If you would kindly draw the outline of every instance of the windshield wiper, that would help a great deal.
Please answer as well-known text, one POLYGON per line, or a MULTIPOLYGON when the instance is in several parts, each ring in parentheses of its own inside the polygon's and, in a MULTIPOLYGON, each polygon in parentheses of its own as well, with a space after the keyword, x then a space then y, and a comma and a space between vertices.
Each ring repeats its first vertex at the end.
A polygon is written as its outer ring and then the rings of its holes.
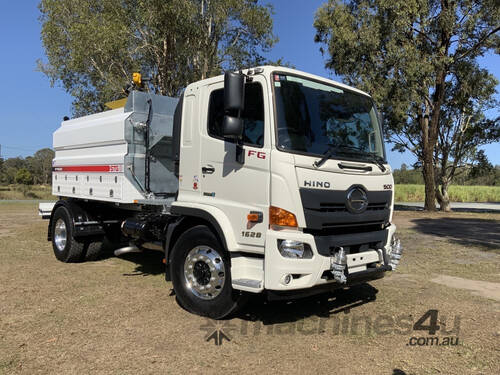
POLYGON ((367 156, 369 159, 371 161, 378 166, 381 171, 385 173, 386 169, 381 160, 380 156, 377 155, 371 152, 367 152, 361 148, 355 146, 345 145, 340 145, 336 147, 336 148, 340 150, 359 151, 363 156, 367 156))
POLYGON ((368 157, 370 161, 377 165, 382 172, 386 172, 386 169, 382 162, 380 157, 373 153, 367 152, 359 147, 346 145, 339 145, 337 146, 333 144, 328 144, 328 148, 323 155, 321 159, 313 163, 313 167, 317 168, 321 167, 328 159, 335 155, 336 151, 342 151, 344 150, 351 151, 351 154, 359 154, 358 151, 362 155, 368 157), (358 152, 353 152, 357 150, 358 152))
POLYGON ((321 159, 313 163, 313 165, 316 169, 317 168, 321 167, 326 161, 327 160, 333 156, 335 150, 333 146, 334 145, 329 144, 328 147, 327 151, 324 153, 321 159))

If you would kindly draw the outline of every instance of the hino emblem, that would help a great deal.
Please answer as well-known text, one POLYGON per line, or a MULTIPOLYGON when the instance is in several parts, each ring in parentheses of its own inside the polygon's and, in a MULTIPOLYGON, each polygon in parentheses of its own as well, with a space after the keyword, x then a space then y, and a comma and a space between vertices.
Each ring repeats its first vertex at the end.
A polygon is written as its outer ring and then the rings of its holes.
POLYGON ((315 187, 330 188, 330 182, 326 181, 322 182, 322 181, 311 181, 304 180, 304 187, 315 187))
POLYGON ((352 213, 358 214, 364 212, 368 205, 368 199, 365 190, 358 186, 354 186, 349 189, 347 193, 346 208, 352 213))

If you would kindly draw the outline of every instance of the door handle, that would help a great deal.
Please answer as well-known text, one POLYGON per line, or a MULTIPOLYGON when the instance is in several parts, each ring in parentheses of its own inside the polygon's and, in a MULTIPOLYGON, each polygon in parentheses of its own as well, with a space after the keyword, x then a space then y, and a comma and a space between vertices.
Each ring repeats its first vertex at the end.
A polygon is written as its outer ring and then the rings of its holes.
POLYGON ((213 166, 209 165, 202 167, 202 173, 205 174, 213 174, 215 172, 215 168, 213 166))

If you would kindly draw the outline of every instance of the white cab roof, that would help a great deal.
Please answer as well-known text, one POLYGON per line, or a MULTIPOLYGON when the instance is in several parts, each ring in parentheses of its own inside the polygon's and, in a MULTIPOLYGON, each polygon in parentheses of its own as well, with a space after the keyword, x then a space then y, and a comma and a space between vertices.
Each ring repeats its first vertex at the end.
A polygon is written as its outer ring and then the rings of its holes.
MULTIPOLYGON (((281 66, 273 66, 267 65, 242 70, 246 74, 249 70, 262 69, 261 75, 270 76, 273 72, 288 73, 302 76, 302 77, 323 82, 324 83, 336 86, 340 88, 344 88, 363 95, 370 96, 370 95, 363 91, 355 88, 333 80, 323 77, 298 70, 281 66)), ((222 74, 218 76, 199 81, 188 85, 186 89, 190 88, 191 89, 197 86, 203 86, 222 81, 224 77, 222 74)))

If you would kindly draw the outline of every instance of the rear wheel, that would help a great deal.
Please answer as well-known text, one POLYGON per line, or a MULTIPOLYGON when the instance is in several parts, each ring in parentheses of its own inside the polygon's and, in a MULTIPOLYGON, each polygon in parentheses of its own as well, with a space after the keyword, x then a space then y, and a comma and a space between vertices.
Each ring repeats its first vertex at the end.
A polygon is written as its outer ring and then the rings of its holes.
POLYGON ((105 234, 104 236, 91 239, 87 240, 87 246, 84 257, 85 261, 93 261, 109 257, 113 255, 113 251, 121 247, 127 246, 128 242, 122 240, 120 233, 120 227, 116 228, 109 228, 105 229, 105 234))
POLYGON ((77 241, 73 236, 72 217, 70 213, 66 207, 61 206, 56 209, 53 217, 51 230, 53 250, 56 257, 60 261, 68 263, 81 261, 86 249, 86 246, 84 242, 77 241))
POLYGON ((87 245, 84 256, 84 260, 87 261, 93 261, 98 260, 105 257, 106 253, 107 253, 106 248, 105 238, 98 238, 94 240, 89 240, 87 241, 87 245))
POLYGON ((190 312, 215 319, 219 319, 227 316, 237 308, 240 300, 239 292, 232 290, 229 257, 216 237, 209 228, 203 225, 199 225, 188 230, 180 236, 171 252, 170 272, 174 289, 179 303, 190 312))

